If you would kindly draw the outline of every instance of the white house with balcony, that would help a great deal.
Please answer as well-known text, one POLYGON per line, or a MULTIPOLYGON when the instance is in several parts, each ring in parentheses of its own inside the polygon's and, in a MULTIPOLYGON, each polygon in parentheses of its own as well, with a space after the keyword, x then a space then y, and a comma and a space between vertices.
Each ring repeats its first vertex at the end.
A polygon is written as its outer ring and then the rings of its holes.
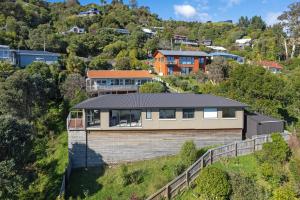
POLYGON ((133 93, 137 93, 141 85, 145 83, 153 81, 153 75, 145 70, 88 70, 87 73, 86 85, 86 89, 89 93, 101 95, 102 94, 116 94, 133 93))

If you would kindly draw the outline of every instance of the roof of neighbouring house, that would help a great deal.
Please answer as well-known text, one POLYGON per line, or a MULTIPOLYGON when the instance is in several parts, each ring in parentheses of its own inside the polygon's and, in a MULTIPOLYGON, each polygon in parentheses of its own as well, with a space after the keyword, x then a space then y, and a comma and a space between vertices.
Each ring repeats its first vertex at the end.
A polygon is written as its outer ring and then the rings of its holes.
POLYGON ((148 71, 144 70, 91 70, 87 71, 87 77, 90 78, 152 78, 153 76, 148 71))
POLYGON ((60 56, 60 54, 46 51, 42 51, 30 50, 14 50, 17 54, 24 55, 40 55, 55 56, 60 56))
POLYGON ((156 55, 158 51, 159 52, 164 55, 167 56, 197 56, 199 57, 206 56, 206 57, 210 55, 205 52, 201 51, 183 51, 167 50, 157 50, 155 54, 153 55, 156 55))
POLYGON ((243 57, 233 54, 231 54, 223 52, 215 52, 208 54, 211 56, 221 56, 228 57, 237 58, 241 58, 243 57))
POLYGON ((282 67, 279 63, 272 61, 261 61, 257 64, 264 66, 275 68, 279 69, 283 69, 283 65, 282 67))
POLYGON ((244 44, 252 41, 252 39, 250 38, 246 38, 242 39, 238 39, 234 42, 240 44, 244 44))
POLYGON ((223 47, 219 46, 208 46, 206 47, 210 48, 214 50, 223 51, 227 51, 227 49, 223 47))
POLYGON ((250 118, 255 121, 260 123, 269 122, 281 122, 284 120, 278 119, 276 119, 272 117, 265 115, 257 113, 247 113, 247 117, 250 118))
POLYGON ((244 108, 248 105, 233 100, 222 97, 205 94, 197 94, 169 93, 147 94, 135 93, 133 94, 105 95, 89 99, 78 104, 73 109, 131 109, 154 108, 188 108, 211 107, 215 108, 220 107, 229 107, 244 108))

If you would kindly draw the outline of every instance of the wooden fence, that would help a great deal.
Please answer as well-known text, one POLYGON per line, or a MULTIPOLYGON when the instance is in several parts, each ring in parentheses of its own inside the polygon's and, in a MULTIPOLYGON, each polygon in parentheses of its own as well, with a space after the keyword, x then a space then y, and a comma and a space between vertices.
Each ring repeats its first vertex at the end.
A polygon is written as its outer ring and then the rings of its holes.
POLYGON ((66 167, 63 177, 60 190, 59 194, 58 199, 64 199, 65 193, 66 193, 66 189, 69 179, 72 169, 72 164, 70 158, 69 159, 68 166, 66 167))
MULTIPOLYGON (((271 135, 263 135, 259 136, 255 136, 254 138, 230 144, 215 148, 209 150, 203 155, 192 165, 183 173, 173 180, 166 185, 154 194, 150 196, 147 200, 152 200, 171 199, 180 193, 184 189, 189 186, 191 182, 192 182, 196 179, 200 172, 203 168, 210 165, 215 162, 219 161, 222 158, 236 157, 238 156, 247 155, 262 149, 262 145, 267 142, 271 140, 271 135)), ((285 140, 288 140, 289 135, 286 133, 281 134, 285 140)))

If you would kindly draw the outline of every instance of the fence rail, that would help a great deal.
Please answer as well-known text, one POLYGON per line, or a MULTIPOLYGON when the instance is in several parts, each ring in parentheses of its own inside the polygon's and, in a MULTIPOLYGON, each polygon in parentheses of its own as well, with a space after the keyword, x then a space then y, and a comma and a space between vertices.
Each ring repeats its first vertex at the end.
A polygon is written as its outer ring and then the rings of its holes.
POLYGON ((72 168, 72 164, 69 156, 69 160, 68 165, 65 170, 63 177, 61 186, 59 194, 59 199, 64 199, 65 193, 66 193, 66 189, 69 179, 69 178, 71 174, 72 168))
MULTIPOLYGON (((235 157, 250 154, 254 152, 262 149, 262 145, 267 142, 271 140, 271 135, 262 135, 260 136, 256 136, 251 139, 226 145, 219 147, 214 148, 209 150, 204 154, 192 165, 184 172, 166 185, 158 191, 146 199, 149 200, 158 200, 166 198, 167 199, 171 199, 180 193, 184 189, 190 185, 190 183, 194 181, 198 176, 200 172, 203 168, 212 164, 218 161, 222 158, 235 157)), ((289 136, 287 133, 281 133, 285 140, 288 140, 289 136)))

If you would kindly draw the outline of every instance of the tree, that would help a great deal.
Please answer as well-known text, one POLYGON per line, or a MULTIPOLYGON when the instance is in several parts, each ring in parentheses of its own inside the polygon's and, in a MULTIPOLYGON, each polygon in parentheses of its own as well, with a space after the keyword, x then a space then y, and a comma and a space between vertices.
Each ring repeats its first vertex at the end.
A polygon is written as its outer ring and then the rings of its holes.
POLYGON ((107 60, 102 58, 101 56, 96 56, 98 57, 94 57, 89 64, 89 68, 91 69, 98 70, 107 70, 112 68, 112 65, 108 62, 107 61, 107 60))
POLYGON ((19 167, 23 167, 27 163, 31 153, 33 142, 33 128, 28 122, 24 121, 20 121, 12 117, 8 116, 0 116, 0 150, 1 154, 0 157, 0 161, 13 159, 19 167))
POLYGON ((238 24, 239 27, 243 28, 247 28, 250 24, 250 22, 247 16, 243 17, 245 16, 241 16, 239 19, 238 24))
POLYGON ((180 152, 180 159, 183 164, 187 167, 194 163, 196 161, 197 157, 197 149, 195 143, 192 141, 186 141, 182 146, 180 152))
POLYGON ((132 9, 136 9, 138 7, 137 0, 131 0, 129 1, 129 5, 132 9))
POLYGON ((84 74, 85 69, 86 67, 84 61, 75 55, 76 54, 71 53, 66 60, 66 66, 67 70, 71 73, 77 73, 84 74))
POLYGON ((261 17, 262 16, 253 16, 250 20, 250 28, 254 29, 265 30, 266 26, 266 24, 261 17))
MULTIPOLYGON (((297 44, 298 46, 300 42, 300 2, 296 2, 288 6, 289 10, 288 11, 284 11, 283 14, 278 17, 278 18, 281 22, 281 25, 286 29, 287 33, 287 38, 285 39, 290 40, 289 41, 292 47, 291 54, 291 58, 293 58, 295 54, 297 44)), ((286 40, 285 41, 285 45, 286 44, 286 40)))
POLYGON ((13 74, 13 73, 15 70, 14 66, 7 62, 0 61, 0 78, 6 78, 12 74, 13 74))
POLYGON ((165 89, 163 85, 161 83, 157 82, 150 82, 146 83, 141 86, 140 85, 139 92, 142 93, 161 93, 165 91, 165 89))
POLYGON ((67 0, 66 5, 68 7, 72 7, 80 5, 80 2, 77 0, 67 0))
POLYGON ((207 65, 207 71, 208 77, 214 84, 217 83, 221 82, 223 80, 228 77, 229 66, 227 61, 223 58, 219 57, 216 57, 211 64, 207 65))
POLYGON ((129 70, 131 69, 131 65, 128 51, 124 50, 122 50, 117 56, 115 60, 116 60, 116 64, 115 68, 121 70, 129 70))

